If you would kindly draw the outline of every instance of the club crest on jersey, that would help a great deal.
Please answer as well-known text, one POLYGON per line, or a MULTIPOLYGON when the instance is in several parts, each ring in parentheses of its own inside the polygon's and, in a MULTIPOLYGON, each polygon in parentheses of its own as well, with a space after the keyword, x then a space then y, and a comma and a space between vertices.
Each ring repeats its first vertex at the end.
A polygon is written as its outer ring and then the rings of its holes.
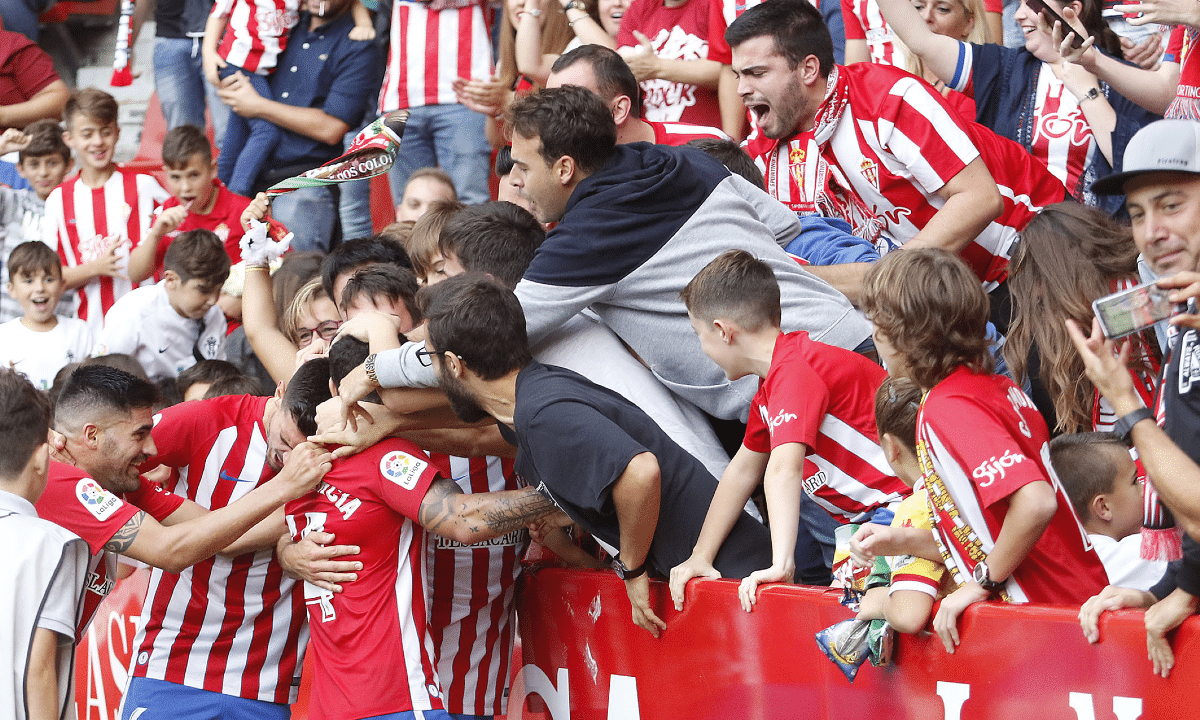
POLYGON ((383 477, 407 490, 411 490, 415 488, 420 477, 428 463, 405 453, 400 451, 391 451, 380 460, 380 471, 383 477))
POLYGON ((876 191, 879 191, 879 183, 878 168, 875 162, 868 158, 864 158, 860 164, 860 169, 864 177, 876 191))
POLYGON ((789 163, 793 165, 805 163, 806 158, 806 148, 795 146, 789 149, 789 163))
POLYGON ((82 478, 76 484, 76 496, 88 511, 99 520, 107 520, 123 504, 120 499, 103 488, 90 478, 82 478))

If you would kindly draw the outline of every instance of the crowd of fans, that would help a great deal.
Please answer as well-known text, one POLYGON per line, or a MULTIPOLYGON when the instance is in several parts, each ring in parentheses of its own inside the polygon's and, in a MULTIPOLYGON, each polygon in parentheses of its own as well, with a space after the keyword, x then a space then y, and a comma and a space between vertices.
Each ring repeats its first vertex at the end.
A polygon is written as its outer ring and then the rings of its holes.
POLYGON ((857 611, 900 632, 934 631, 953 654, 962 611, 980 600, 1075 605, 1086 639, 1097 643, 1103 611, 1142 607, 1153 671, 1167 677, 1175 661, 1167 634, 1200 608, 1200 429, 1196 297, 1200 295, 1200 130, 1196 110, 1200 4, 1104 5, 1088 0, 1016 8, 1023 44, 1001 45, 1001 6, 963 0, 855 0, 818 8, 802 0, 507 0, 493 9, 476 0, 161 0, 126 3, 134 33, 154 10, 154 76, 168 127, 157 178, 115 163, 119 103, 101 88, 68 90, 33 43, 0 30, 0 153, 14 160, 0 179, 5 294, 0 300, 0 536, 12 538, 6 574, 21 579, 0 596, 19 627, 1 654, 0 704, 27 718, 58 718, 69 692, 74 646, 114 583, 139 562, 151 571, 122 717, 153 711, 184 717, 288 717, 305 648, 313 655, 311 718, 488 717, 505 713, 516 581, 531 539, 570 565, 613 569, 626 585, 633 622, 657 637, 671 628, 648 583, 664 578, 679 610, 693 578, 738 578, 741 607, 752 613, 762 583, 831 583, 835 528, 852 525, 851 562, 887 570, 857 611), (377 116, 409 111, 390 182, 396 221, 373 233, 368 182, 315 185, 267 199, 269 185, 337 158, 377 116), (1093 315, 1093 301, 1149 283, 1172 317, 1107 334, 1093 315))

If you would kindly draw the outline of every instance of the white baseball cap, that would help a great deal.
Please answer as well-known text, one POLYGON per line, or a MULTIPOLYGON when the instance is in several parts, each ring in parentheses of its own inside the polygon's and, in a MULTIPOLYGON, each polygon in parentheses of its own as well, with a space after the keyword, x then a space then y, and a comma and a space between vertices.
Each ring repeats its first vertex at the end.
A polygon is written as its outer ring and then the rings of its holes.
POLYGON ((1124 152, 1122 172, 1112 174, 1092 183, 1091 191, 1098 195, 1120 195, 1125 193, 1125 182, 1133 177, 1149 173, 1170 172, 1200 174, 1200 122, 1180 119, 1166 119, 1151 123, 1140 130, 1131 138, 1124 152))

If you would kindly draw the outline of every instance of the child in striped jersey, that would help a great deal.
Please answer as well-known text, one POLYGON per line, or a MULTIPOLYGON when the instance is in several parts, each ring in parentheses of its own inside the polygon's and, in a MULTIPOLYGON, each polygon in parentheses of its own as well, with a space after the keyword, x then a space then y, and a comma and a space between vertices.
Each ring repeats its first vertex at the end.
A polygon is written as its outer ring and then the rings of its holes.
MULTIPOLYGON (((291 30, 299 20, 300 0, 218 0, 214 5, 206 26, 202 48, 204 74, 213 86, 220 87, 221 81, 236 74, 242 74, 262 98, 275 99, 267 81, 286 45, 291 30)), ((242 117, 236 113, 230 113, 218 161, 218 176, 234 194, 252 196, 254 182, 281 138, 281 129, 266 119, 242 117)), ((375 38, 372 16, 361 0, 355 0, 352 10, 355 26, 349 36, 351 40, 367 41, 375 38)), ((326 3, 322 1, 316 14, 324 18, 326 3)))

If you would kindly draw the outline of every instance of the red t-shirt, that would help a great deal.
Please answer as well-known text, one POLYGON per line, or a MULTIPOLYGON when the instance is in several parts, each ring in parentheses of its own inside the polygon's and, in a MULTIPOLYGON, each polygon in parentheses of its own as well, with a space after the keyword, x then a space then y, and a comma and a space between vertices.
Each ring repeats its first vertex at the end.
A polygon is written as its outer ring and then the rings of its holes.
MULTIPOLYGON (((708 3, 703 0, 690 0, 681 6, 668 8, 659 0, 634 0, 624 14, 617 40, 617 47, 640 46, 632 31, 637 30, 650 39, 656 55, 664 59, 693 60, 708 59, 708 3)), ((720 126, 721 121, 716 89, 659 79, 651 79, 640 82, 643 93, 643 120, 658 122, 682 122, 695 125, 720 126)))
MULTIPOLYGON (((217 196, 212 210, 206 214, 189 211, 187 217, 177 230, 168 234, 160 241, 156 251, 155 266, 155 278, 160 279, 166 252, 173 239, 181 233, 197 229, 205 229, 214 232, 222 241, 234 265, 241 261, 240 239, 245 234, 240 222, 240 217, 252 200, 233 193, 217 178, 212 182, 217 189, 217 196)), ((178 198, 172 197, 163 204, 163 210, 181 205, 178 198)))
POLYGON ((1079 605, 1106 587, 1107 574, 1049 462, 1049 432, 1033 403, 1008 377, 976 374, 959 367, 925 396, 918 418, 918 451, 944 561, 957 585, 969 579, 974 566, 991 552, 1006 518, 1011 494, 1034 481, 1048 481, 1056 491, 1059 509, 1032 549, 1004 586, 1004 597, 1011 602, 1037 602, 1079 605))
POLYGON ((143 510, 160 522, 173 513, 183 504, 183 499, 167 492, 143 477, 138 492, 116 495, 106 490, 82 470, 64 463, 51 462, 47 486, 36 504, 38 515, 75 533, 87 542, 92 553, 76 638, 81 638, 100 604, 115 584, 115 555, 104 551, 104 546, 130 519, 143 510))
POLYGON ((19 33, 4 30, 0 30, 0 105, 11 105, 27 101, 53 82, 60 79, 55 71, 51 57, 29 39, 19 33))
POLYGON ((331 720, 443 708, 427 632, 425 532, 416 522, 421 501, 438 474, 426 455, 409 441, 389 438, 362 453, 339 460, 314 491, 286 505, 288 527, 295 541, 314 531, 333 533, 339 544, 358 544, 363 568, 355 582, 343 585, 343 592, 335 594, 305 583, 304 594, 311 636, 309 647, 315 662, 309 713, 313 720, 331 720))
POLYGON ((853 352, 812 340, 804 330, 781 335, 775 344, 770 369, 753 400, 744 441, 746 448, 763 454, 789 443, 803 443, 808 449, 804 471, 804 489, 815 501, 841 522, 858 522, 876 508, 896 502, 911 491, 892 472, 878 443, 874 411, 874 395, 887 374, 880 366, 853 352))

